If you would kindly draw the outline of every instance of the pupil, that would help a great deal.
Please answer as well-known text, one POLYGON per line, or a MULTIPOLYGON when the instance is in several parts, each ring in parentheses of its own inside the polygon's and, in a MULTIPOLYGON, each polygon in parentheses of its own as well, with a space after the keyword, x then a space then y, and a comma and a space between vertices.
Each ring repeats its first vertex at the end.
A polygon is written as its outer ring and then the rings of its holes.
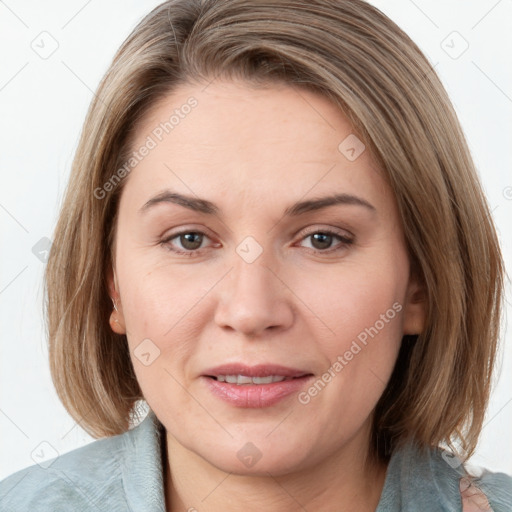
POLYGON ((192 250, 197 249, 200 247, 201 243, 201 234, 197 233, 187 233, 183 235, 181 235, 181 241, 184 248, 192 250))
POLYGON ((313 236, 313 246, 318 249, 322 249, 329 248, 331 244, 332 240, 332 235, 327 234, 323 233, 315 233, 313 236))

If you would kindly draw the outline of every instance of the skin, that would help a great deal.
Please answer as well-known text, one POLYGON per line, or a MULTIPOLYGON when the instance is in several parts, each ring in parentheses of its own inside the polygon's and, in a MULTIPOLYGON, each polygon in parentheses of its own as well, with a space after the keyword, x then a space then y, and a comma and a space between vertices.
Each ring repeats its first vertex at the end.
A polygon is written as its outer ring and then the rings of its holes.
POLYGON ((337 147, 354 130, 340 110, 320 95, 281 84, 258 89, 245 82, 213 81, 209 86, 185 84, 152 107, 137 127, 132 146, 138 149, 161 121, 193 95, 199 103, 130 173, 121 196, 115 246, 114 270, 106 277, 117 306, 110 323, 115 331, 127 335, 136 376, 148 403, 166 429, 166 503, 168 512, 194 508, 200 511, 235 510, 260 511, 327 510, 374 511, 384 484, 386 465, 368 458, 371 414, 390 377, 403 334, 418 334, 423 328, 425 313, 419 283, 410 275, 408 256, 394 196, 368 150, 351 162, 337 147), (318 378, 347 350, 360 333, 374 324, 397 302, 402 308, 308 404, 301 404, 295 394, 270 407, 259 409, 236 408, 212 395, 200 377, 207 368, 234 361, 250 364, 271 363, 308 370, 318 378), (369 202, 375 210, 352 204, 335 205, 295 217, 284 216, 285 209, 295 202, 322 197, 336 193, 352 194, 369 202), (141 206, 165 189, 210 200, 220 209, 216 216, 195 212, 177 204, 161 203, 140 214, 141 206), (164 239, 183 230, 206 233, 193 256, 176 254, 173 249, 191 252, 191 243, 178 236, 163 244, 164 239), (235 250, 248 235, 256 239, 263 253, 249 264, 235 250), (147 367, 133 353, 143 339, 149 339, 161 352, 147 367), (261 460, 247 468, 236 454, 249 441, 261 452, 261 460), (348 245, 335 236, 321 244, 312 235, 327 230, 353 241, 348 245))

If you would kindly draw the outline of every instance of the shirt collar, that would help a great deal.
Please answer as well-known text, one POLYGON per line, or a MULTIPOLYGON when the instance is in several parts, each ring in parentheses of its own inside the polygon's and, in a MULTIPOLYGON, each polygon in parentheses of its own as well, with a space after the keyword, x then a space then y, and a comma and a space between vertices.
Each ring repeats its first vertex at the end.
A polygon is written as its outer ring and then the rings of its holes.
POLYGON ((165 429, 151 409, 145 419, 136 427, 128 431, 124 437, 123 453, 121 467, 123 485, 127 501, 131 510, 139 512, 166 512, 165 504, 163 463, 162 458, 162 439, 165 434, 165 429))

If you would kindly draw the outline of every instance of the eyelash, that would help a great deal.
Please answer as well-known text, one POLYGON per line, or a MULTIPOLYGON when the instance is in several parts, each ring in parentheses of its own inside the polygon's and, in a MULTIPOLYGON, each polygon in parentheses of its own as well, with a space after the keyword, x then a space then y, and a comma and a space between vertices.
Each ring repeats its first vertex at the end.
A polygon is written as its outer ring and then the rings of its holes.
MULTIPOLYGON (((354 239, 340 234, 332 230, 327 229, 319 230, 318 229, 305 234, 302 238, 301 241, 315 234, 320 234, 332 236, 339 239, 341 243, 333 248, 329 248, 324 250, 305 248, 317 254, 329 254, 346 248, 354 243, 354 239)), ((185 234, 197 234, 209 238, 204 232, 192 230, 185 230, 180 232, 172 234, 161 241, 160 244, 175 254, 191 257, 196 256, 203 248, 191 250, 181 250, 172 248, 170 242, 175 239, 185 234)))

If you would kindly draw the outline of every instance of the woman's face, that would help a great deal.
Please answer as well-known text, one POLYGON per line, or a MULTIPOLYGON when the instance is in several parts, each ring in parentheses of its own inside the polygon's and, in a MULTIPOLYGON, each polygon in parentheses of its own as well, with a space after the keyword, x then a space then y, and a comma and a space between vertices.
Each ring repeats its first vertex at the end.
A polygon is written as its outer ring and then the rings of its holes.
POLYGON ((419 333, 423 322, 422 304, 413 299, 418 287, 409 277, 409 262, 396 204, 382 174, 342 113, 324 97, 299 89, 276 85, 259 91, 244 83, 214 81, 208 86, 185 85, 156 105, 138 126, 133 146, 138 163, 129 174, 121 197, 116 240, 115 278, 109 277, 112 293, 118 297, 117 332, 126 332, 136 375, 146 400, 166 428, 169 446, 188 450, 224 471, 251 474, 283 474, 312 466, 343 453, 365 454, 372 412, 391 375, 403 334, 419 333))

